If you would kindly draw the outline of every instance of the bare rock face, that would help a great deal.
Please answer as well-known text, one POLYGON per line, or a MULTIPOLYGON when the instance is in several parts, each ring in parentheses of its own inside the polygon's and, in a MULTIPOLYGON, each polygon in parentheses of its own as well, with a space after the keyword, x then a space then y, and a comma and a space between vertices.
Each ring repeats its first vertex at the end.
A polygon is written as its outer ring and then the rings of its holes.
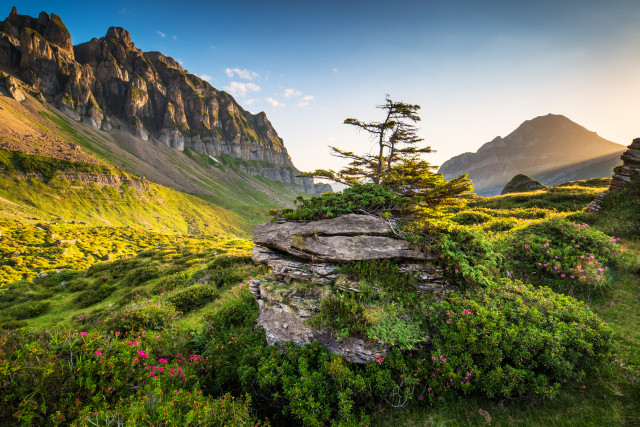
POLYGON ((350 362, 359 363, 372 362, 383 356, 388 348, 380 344, 353 337, 340 340, 332 331, 313 329, 304 321, 320 310, 320 299, 335 289, 343 291, 358 293, 363 291, 362 285, 338 274, 337 269, 340 263, 366 259, 395 258, 412 261, 398 265, 399 273, 410 274, 416 278, 416 291, 428 292, 439 298, 449 293, 450 283, 441 268, 424 261, 429 258, 426 254, 410 247, 406 241, 392 238, 394 222, 372 216, 351 214, 328 220, 270 223, 257 226, 254 231, 254 243, 261 245, 254 247, 252 258, 254 262, 268 266, 272 271, 265 281, 253 280, 249 288, 259 304, 260 312, 257 324, 265 329, 269 345, 280 344, 290 341, 297 345, 304 345, 315 341, 326 347, 328 351, 341 355, 350 362), (299 283, 312 283, 309 287, 299 283))
POLYGON ((127 30, 117 27, 110 27, 104 37, 73 46, 69 32, 58 16, 42 12, 38 18, 18 14, 14 8, 6 19, 0 23, 0 65, 40 92, 74 120, 83 121, 95 128, 109 131, 116 122, 124 129, 145 140, 154 138, 177 150, 191 149, 203 154, 215 157, 224 155, 249 161, 244 165, 249 173, 287 184, 299 191, 313 194, 326 188, 315 188, 312 178, 298 178, 299 171, 295 168, 281 139, 263 112, 253 114, 245 110, 227 93, 216 89, 207 82, 183 69, 177 61, 158 52, 143 52, 135 46, 127 30))
POLYGON ((5 86, 7 90, 11 97, 20 102, 25 100, 26 98, 24 94, 20 89, 16 79, 9 75, 5 80, 5 86))
POLYGON ((628 150, 623 153, 620 158, 623 162, 621 166, 615 167, 612 181, 608 190, 598 195, 591 204, 588 204, 587 211, 594 212, 600 211, 602 207, 601 205, 606 195, 607 194, 612 191, 617 191, 621 189, 634 177, 640 175, 640 138, 636 138, 628 147, 628 150))
POLYGON ((427 260, 427 254, 413 248, 406 241, 386 236, 393 233, 393 221, 388 221, 378 217, 363 215, 349 214, 337 218, 317 221, 311 221, 267 223, 256 227, 254 231, 254 244, 285 252, 303 259, 336 262, 346 262, 369 259, 383 259, 398 258, 420 260, 427 260))

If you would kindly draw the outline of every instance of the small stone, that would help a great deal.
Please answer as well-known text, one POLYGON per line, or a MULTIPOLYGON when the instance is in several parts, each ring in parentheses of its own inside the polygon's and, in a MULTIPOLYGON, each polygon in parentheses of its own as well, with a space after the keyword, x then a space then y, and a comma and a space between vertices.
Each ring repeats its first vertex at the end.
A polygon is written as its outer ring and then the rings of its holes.
POLYGON ((283 329, 287 329, 289 325, 287 324, 289 323, 283 323, 282 326, 283 329))

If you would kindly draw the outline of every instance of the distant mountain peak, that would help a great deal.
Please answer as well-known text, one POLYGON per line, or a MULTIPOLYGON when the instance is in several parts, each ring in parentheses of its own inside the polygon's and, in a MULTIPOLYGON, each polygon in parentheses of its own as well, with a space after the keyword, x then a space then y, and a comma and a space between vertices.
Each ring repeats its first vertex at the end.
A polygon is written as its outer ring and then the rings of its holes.
POLYGON ((610 176, 610 169, 617 164, 617 158, 625 150, 623 146, 607 140, 560 114, 547 114, 525 121, 505 137, 497 137, 480 147, 476 153, 465 153, 451 158, 441 166, 440 171, 449 180, 466 172, 472 180, 477 193, 483 195, 497 195, 515 174, 526 174, 548 185, 573 179, 592 178, 610 176))

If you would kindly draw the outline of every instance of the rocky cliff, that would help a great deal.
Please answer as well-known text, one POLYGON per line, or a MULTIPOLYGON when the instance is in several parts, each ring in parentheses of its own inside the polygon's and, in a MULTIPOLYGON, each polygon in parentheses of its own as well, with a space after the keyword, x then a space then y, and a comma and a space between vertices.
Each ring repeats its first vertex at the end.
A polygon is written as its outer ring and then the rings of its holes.
POLYGON ((83 121, 95 128, 109 131, 114 127, 127 131, 144 140, 155 138, 168 146, 181 151, 188 148, 212 157, 225 155, 251 162, 245 167, 249 173, 292 185, 308 193, 330 190, 325 186, 314 188, 313 181, 307 178, 296 178, 296 170, 281 139, 263 112, 252 114, 245 110, 226 92, 217 90, 205 81, 183 69, 174 59, 157 52, 143 52, 134 45, 128 32, 124 28, 110 27, 104 37, 73 46, 70 34, 58 15, 43 12, 36 18, 18 14, 15 6, 9 15, 0 25, 0 67, 19 78, 76 121, 83 121))
POLYGON ((624 150, 624 146, 609 141, 586 129, 561 115, 550 114, 526 121, 506 137, 499 137, 481 146, 476 153, 465 153, 451 158, 442 165, 439 172, 444 174, 446 179, 451 179, 466 172, 473 181, 475 190, 479 195, 488 196, 497 195, 515 174, 526 174, 546 185, 554 185, 558 183, 572 180, 610 176, 610 171, 618 162, 618 158, 624 150))

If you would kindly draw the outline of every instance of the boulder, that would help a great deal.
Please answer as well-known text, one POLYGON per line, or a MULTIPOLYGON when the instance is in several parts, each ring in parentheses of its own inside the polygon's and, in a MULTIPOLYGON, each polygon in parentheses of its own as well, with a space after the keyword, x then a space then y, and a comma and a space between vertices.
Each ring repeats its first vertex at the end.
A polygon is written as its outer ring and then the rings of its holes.
POLYGON ((315 330, 306 325, 304 320, 317 311, 318 295, 301 295, 289 290, 280 290, 275 286, 267 286, 259 283, 252 286, 252 293, 261 295, 258 301, 260 309, 257 325, 264 328, 268 345, 279 345, 289 341, 297 345, 304 345, 316 342, 322 345, 330 352, 342 355, 346 361, 356 363, 362 363, 373 362, 384 356, 387 347, 351 337, 338 340, 336 336, 327 330, 315 330))
POLYGON ((530 177, 526 175, 522 174, 518 174, 511 179, 506 185, 501 192, 501 196, 502 195, 513 193, 517 193, 534 191, 539 190, 546 188, 546 186, 530 177))
POLYGON ((369 259, 387 259, 396 258, 420 260, 425 260, 429 258, 426 253, 415 249, 407 241, 387 236, 393 234, 395 222, 370 215, 349 214, 337 218, 315 221, 284 222, 268 223, 257 226, 254 230, 254 243, 272 249, 282 251, 300 258, 314 261, 345 262, 369 259))

